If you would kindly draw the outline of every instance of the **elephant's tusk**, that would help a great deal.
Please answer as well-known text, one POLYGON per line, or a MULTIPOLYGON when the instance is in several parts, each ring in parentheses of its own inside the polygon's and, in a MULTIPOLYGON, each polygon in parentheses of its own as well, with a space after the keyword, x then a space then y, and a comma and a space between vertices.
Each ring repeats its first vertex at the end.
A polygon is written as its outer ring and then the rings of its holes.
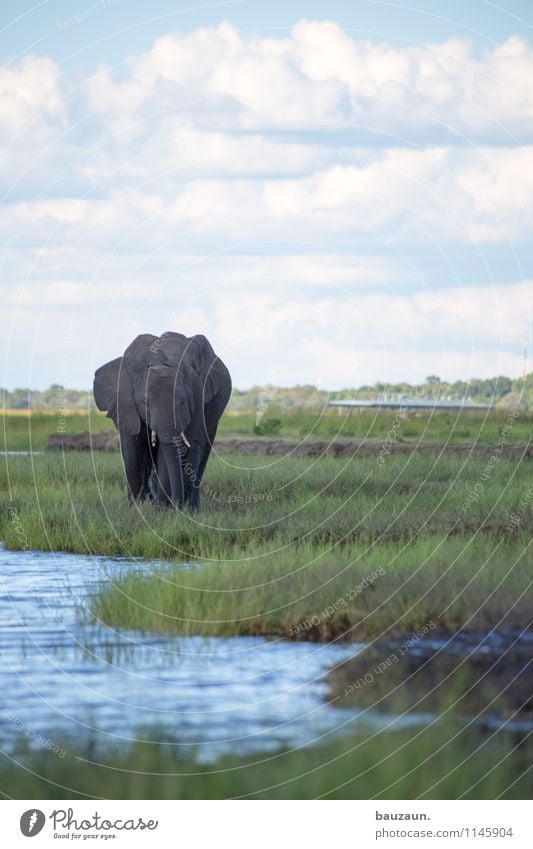
POLYGON ((157 435, 156 431, 152 430, 151 431, 151 443, 152 447, 155 447, 157 442, 157 435))
POLYGON ((190 444, 182 430, 182 433, 181 431, 180 436, 187 448, 190 448, 190 444))

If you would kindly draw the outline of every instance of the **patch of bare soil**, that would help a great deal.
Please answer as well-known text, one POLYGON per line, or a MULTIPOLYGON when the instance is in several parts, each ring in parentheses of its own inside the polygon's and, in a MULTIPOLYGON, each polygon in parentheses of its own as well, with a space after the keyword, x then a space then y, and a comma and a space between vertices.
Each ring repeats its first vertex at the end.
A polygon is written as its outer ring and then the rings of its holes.
POLYGON ((55 450, 76 451, 119 451, 119 438, 117 432, 102 432, 94 433, 85 432, 77 434, 59 433, 51 435, 48 440, 47 448, 55 450))

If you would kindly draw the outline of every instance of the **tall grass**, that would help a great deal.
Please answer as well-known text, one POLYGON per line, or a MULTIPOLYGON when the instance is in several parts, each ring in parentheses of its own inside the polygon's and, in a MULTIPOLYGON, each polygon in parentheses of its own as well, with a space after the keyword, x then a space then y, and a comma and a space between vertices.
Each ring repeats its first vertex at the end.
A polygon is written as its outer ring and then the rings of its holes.
POLYGON ((387 630, 407 631, 433 618, 442 628, 486 627, 501 620, 520 627, 531 609, 529 544, 533 527, 533 499, 528 462, 500 460, 487 472, 486 460, 427 456, 391 457, 381 466, 374 457, 338 459, 231 457, 212 458, 205 479, 203 508, 200 514, 163 510, 148 504, 128 507, 119 455, 57 453, 43 456, 7 458, 2 473, 0 534, 8 547, 57 550, 177 561, 196 560, 209 565, 185 574, 180 570, 126 575, 114 588, 104 588, 95 605, 95 615, 114 625, 191 633, 269 633, 308 639, 327 639, 345 634, 352 639, 378 635, 387 630), (386 572, 367 589, 323 617, 325 611, 379 567, 386 572), (318 615, 316 627, 296 627, 318 615), (515 529, 509 524, 513 515, 520 518, 515 529))
POLYGON ((372 457, 332 458, 212 457, 204 480, 202 510, 198 515, 162 510, 149 504, 127 506, 124 474, 119 454, 53 453, 32 457, 6 457, 0 465, 0 537, 12 548, 25 547, 102 554, 129 554, 141 557, 183 560, 189 556, 211 559, 230 559, 255 545, 265 545, 268 552, 295 543, 317 545, 347 544, 352 541, 407 541, 416 536, 490 532, 510 534, 506 529, 513 514, 519 515, 519 529, 525 533, 533 531, 533 502, 529 461, 500 460, 487 472, 487 460, 476 458, 435 457, 418 454, 388 457, 382 466, 372 457), (24 540, 9 518, 8 507, 15 509, 25 532, 24 540))
POLYGON ((64 743, 69 753, 63 760, 49 753, 19 753, 14 760, 0 757, 0 791, 10 798, 21 799, 103 798, 118 799, 216 799, 237 798, 274 799, 307 799, 321 797, 331 799, 464 799, 530 798, 532 787, 530 767, 533 753, 529 742, 519 744, 519 739, 503 731, 483 735, 480 731, 450 722, 424 728, 351 735, 326 744, 249 758, 227 757, 211 766, 197 764, 180 758, 171 742, 138 743, 127 751, 119 749, 99 754, 89 746, 84 749, 64 743))
POLYGON ((328 641, 335 638, 357 642, 413 633, 429 624, 438 631, 483 630, 491 627, 522 628, 530 624, 533 606, 533 584, 530 562, 525 555, 527 542, 523 535, 501 546, 492 536, 478 538, 472 536, 441 540, 421 538, 401 546, 390 543, 366 546, 362 541, 339 549, 305 545, 266 555, 261 547, 249 549, 243 562, 223 562, 184 572, 180 569, 148 568, 144 571, 130 571, 111 585, 104 585, 91 603, 94 617, 114 627, 183 634, 243 635, 252 634, 275 635, 296 639, 328 641))

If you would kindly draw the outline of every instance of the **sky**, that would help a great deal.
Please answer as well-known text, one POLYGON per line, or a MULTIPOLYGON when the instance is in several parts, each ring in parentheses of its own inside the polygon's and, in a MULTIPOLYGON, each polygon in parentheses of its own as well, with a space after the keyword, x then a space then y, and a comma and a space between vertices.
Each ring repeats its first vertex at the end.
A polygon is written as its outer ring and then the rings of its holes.
POLYGON ((419 382, 432 373, 449 380, 523 373, 525 340, 529 340, 533 286, 533 8, 526 2, 411 0, 406 4, 368 0, 313 2, 174 2, 22 0, 2 6, 0 13, 0 288, 1 386, 43 389, 53 383, 88 389, 96 367, 117 356, 139 332, 205 333, 231 370, 235 386, 311 384, 328 389, 382 382, 419 382))

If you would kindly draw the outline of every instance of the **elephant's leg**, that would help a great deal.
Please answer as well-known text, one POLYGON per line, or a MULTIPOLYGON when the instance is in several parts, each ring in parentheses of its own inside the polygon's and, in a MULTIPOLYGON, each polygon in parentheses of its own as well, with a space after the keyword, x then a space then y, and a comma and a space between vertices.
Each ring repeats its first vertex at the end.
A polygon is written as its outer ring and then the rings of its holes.
POLYGON ((203 476, 216 434, 219 420, 226 405, 225 401, 216 396, 204 409, 204 440, 202 445, 198 445, 191 447, 190 455, 194 447, 196 450, 194 457, 194 463, 190 464, 194 466, 194 478, 193 485, 190 492, 189 501, 193 509, 199 509, 200 503, 200 499, 201 483, 203 476))
POLYGON ((133 501, 142 500, 146 495, 146 465, 142 442, 143 438, 143 434, 137 435, 133 435, 122 432, 120 434, 120 445, 127 482, 128 494, 128 499, 131 504, 133 501))
POLYGON ((206 438, 206 442, 200 464, 199 469, 199 480, 201 481, 216 435, 219 421, 227 403, 225 399, 216 396, 204 407, 204 425, 206 438))
POLYGON ((153 495, 151 481, 154 470, 154 459, 153 448, 150 441, 150 430, 146 427, 141 433, 141 438, 139 440, 139 446, 140 464, 142 469, 143 485, 142 498, 153 500, 153 495))
POLYGON ((204 447, 198 471, 198 479, 200 483, 202 479, 208 459, 210 454, 212 443, 211 441, 208 441, 204 447))

